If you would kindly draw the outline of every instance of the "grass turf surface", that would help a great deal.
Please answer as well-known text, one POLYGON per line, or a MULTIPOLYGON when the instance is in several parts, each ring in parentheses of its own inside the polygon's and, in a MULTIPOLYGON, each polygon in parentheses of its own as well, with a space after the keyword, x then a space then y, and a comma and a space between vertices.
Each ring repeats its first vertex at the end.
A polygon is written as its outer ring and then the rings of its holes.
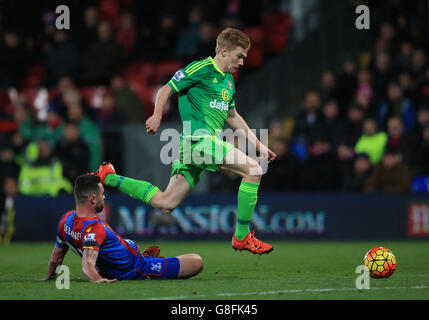
POLYGON ((205 269, 198 276, 185 280, 120 281, 115 283, 93 284, 88 282, 81 271, 80 260, 70 249, 63 263, 70 268, 70 290, 56 290, 55 281, 41 281, 46 275, 48 262, 54 243, 19 243, 0 247, 0 299, 121 299, 144 299, 225 300, 303 299, 429 299, 429 241, 352 241, 348 242, 320 241, 272 241, 275 250, 268 255, 260 256, 232 250, 229 241, 215 242, 161 242, 139 243, 141 248, 151 245, 158 245, 161 249, 161 256, 171 256, 193 252, 202 255, 205 269), (356 290, 355 285, 356 277, 355 268, 360 264, 366 251, 377 246, 384 246, 392 250, 398 261, 398 266, 394 274, 388 279, 370 279, 370 290, 356 290))

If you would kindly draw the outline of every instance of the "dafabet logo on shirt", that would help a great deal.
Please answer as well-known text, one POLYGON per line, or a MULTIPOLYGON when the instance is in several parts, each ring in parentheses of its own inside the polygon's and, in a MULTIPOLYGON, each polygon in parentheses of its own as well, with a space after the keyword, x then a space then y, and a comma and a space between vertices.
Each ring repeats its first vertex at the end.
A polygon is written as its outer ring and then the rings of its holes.
POLYGON ((229 103, 224 101, 218 102, 217 99, 215 99, 209 103, 210 107, 216 109, 217 109, 221 111, 228 111, 229 109, 229 103))

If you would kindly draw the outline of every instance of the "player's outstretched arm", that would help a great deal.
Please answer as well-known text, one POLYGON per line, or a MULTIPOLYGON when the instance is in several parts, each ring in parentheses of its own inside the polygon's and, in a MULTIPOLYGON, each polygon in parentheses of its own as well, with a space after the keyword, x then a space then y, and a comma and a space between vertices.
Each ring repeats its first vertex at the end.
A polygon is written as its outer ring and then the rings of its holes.
POLYGON ((92 282, 98 283, 105 282, 114 282, 118 280, 116 279, 107 279, 100 276, 95 267, 96 262, 98 257, 98 251, 93 249, 87 248, 85 248, 82 255, 82 271, 91 283, 92 282))
POLYGON ((56 244, 55 246, 48 264, 48 274, 45 280, 50 280, 55 278, 56 270, 57 267, 61 265, 66 254, 68 250, 68 246, 64 246, 63 248, 59 248, 56 244))
POLYGON ((154 134, 156 133, 160 125, 163 113, 163 110, 169 98, 173 92, 169 85, 167 84, 166 84, 158 90, 155 103, 154 112, 152 116, 146 121, 146 127, 147 133, 154 134))
POLYGON ((260 141, 256 136, 249 128, 246 122, 238 113, 235 108, 228 110, 228 115, 227 122, 234 131, 241 130, 245 136, 246 139, 256 147, 256 150, 260 152, 261 155, 268 159, 268 163, 275 159, 277 155, 273 152, 266 146, 260 142, 260 141))

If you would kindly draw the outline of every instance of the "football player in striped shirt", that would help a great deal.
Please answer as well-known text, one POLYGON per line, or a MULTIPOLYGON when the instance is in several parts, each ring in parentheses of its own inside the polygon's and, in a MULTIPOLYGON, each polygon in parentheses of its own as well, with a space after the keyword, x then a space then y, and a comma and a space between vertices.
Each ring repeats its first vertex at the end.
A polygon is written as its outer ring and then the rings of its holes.
POLYGON ((100 177, 92 175, 81 175, 76 179, 74 191, 76 203, 76 209, 68 212, 61 217, 57 229, 57 240, 48 265, 48 274, 45 280, 54 279, 57 266, 61 265, 69 248, 82 258, 82 271, 90 282, 113 282, 119 280, 170 279, 187 278, 197 275, 202 269, 202 258, 196 254, 185 254, 175 257, 159 257, 159 251, 158 247, 152 247, 141 253, 136 243, 128 239, 124 239, 118 234, 104 221, 97 214, 103 210, 104 204, 104 188, 100 181, 100 177))

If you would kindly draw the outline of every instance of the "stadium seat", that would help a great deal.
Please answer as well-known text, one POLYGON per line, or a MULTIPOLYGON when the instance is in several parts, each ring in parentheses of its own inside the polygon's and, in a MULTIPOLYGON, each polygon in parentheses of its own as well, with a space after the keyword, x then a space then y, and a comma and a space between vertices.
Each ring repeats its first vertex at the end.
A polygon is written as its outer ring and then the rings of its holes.
POLYGON ((27 87, 23 89, 20 92, 25 99, 26 103, 32 108, 36 108, 35 107, 34 103, 36 98, 39 91, 39 89, 37 88, 31 87, 27 87))
POLYGON ((252 47, 248 54, 246 61, 246 65, 250 68, 257 68, 261 66, 263 62, 264 56, 264 51, 262 46, 261 45, 253 46, 253 44, 252 43, 252 47))
POLYGON ((248 54, 246 61, 246 65, 250 68, 257 68, 261 66, 263 62, 264 54, 264 29, 261 27, 251 27, 243 29, 243 32, 249 36, 251 43, 251 49, 248 54))
POLYGON ((145 78, 147 83, 151 83, 153 82, 153 78, 155 73, 156 67, 153 63, 149 62, 143 62, 139 67, 138 71, 140 75, 145 78))
POLYGON ((10 133, 16 130, 17 128, 18 127, 16 122, 12 120, 0 120, 0 133, 10 133))
POLYGON ((44 65, 40 64, 36 64, 36 65, 31 66, 28 71, 27 74, 23 80, 23 84, 22 82, 23 87, 35 87, 39 86, 42 82, 45 75, 46 69, 44 65))
POLYGON ((83 98, 90 108, 98 108, 101 106, 102 100, 101 98, 106 91, 106 87, 102 86, 98 86, 94 87, 92 86, 90 87, 86 87, 80 88, 80 92, 83 98))
POLYGON ((411 186, 412 192, 417 193, 428 193, 429 191, 429 176, 417 176, 412 179, 411 186))
POLYGON ((133 62, 127 65, 123 68, 123 72, 124 76, 128 74, 131 74, 138 73, 140 68, 143 63, 141 62, 133 62))
POLYGON ((0 113, 3 114, 8 114, 12 115, 13 111, 13 107, 8 90, 9 89, 4 89, 0 90, 0 113))
POLYGON ((127 74, 124 76, 125 80, 129 83, 137 83, 146 84, 148 83, 147 79, 143 74, 139 73, 130 73, 132 74, 127 74))
POLYGON ((154 109, 155 95, 157 91, 158 87, 159 86, 149 86, 145 84, 136 82, 130 82, 129 84, 132 90, 134 90, 138 96, 145 110, 145 114, 149 116, 153 114, 154 109))
POLYGON ((154 73, 157 66, 149 62, 133 62, 125 67, 123 70, 123 75, 125 79, 129 82, 142 82, 146 84, 153 82, 154 73))
POLYGON ((118 20, 119 16, 120 5, 118 0, 101 0, 99 4, 100 12, 100 14, 103 20, 108 20, 114 23, 115 25, 118 20))
POLYGON ((268 52, 273 53, 278 53, 284 50, 286 46, 287 40, 292 27, 292 20, 290 14, 278 13, 273 13, 265 16, 263 20, 264 28, 264 33, 266 36, 266 47, 268 52))
POLYGON ((154 78, 153 80, 155 85, 164 84, 163 82, 167 82, 168 80, 167 79, 171 78, 175 73, 177 71, 183 67, 183 66, 182 62, 178 61, 172 60, 171 61, 167 61, 159 63, 156 67, 154 73, 154 78))
POLYGON ((289 13, 271 13, 266 15, 263 19, 263 23, 265 27, 265 29, 268 29, 275 32, 276 33, 286 32, 290 32, 290 31, 292 27, 292 19, 289 13))
POLYGON ((249 36, 252 45, 252 49, 254 45, 258 46, 263 44, 264 38, 264 29, 261 27, 250 27, 252 28, 247 28, 243 29, 243 32, 249 36))

